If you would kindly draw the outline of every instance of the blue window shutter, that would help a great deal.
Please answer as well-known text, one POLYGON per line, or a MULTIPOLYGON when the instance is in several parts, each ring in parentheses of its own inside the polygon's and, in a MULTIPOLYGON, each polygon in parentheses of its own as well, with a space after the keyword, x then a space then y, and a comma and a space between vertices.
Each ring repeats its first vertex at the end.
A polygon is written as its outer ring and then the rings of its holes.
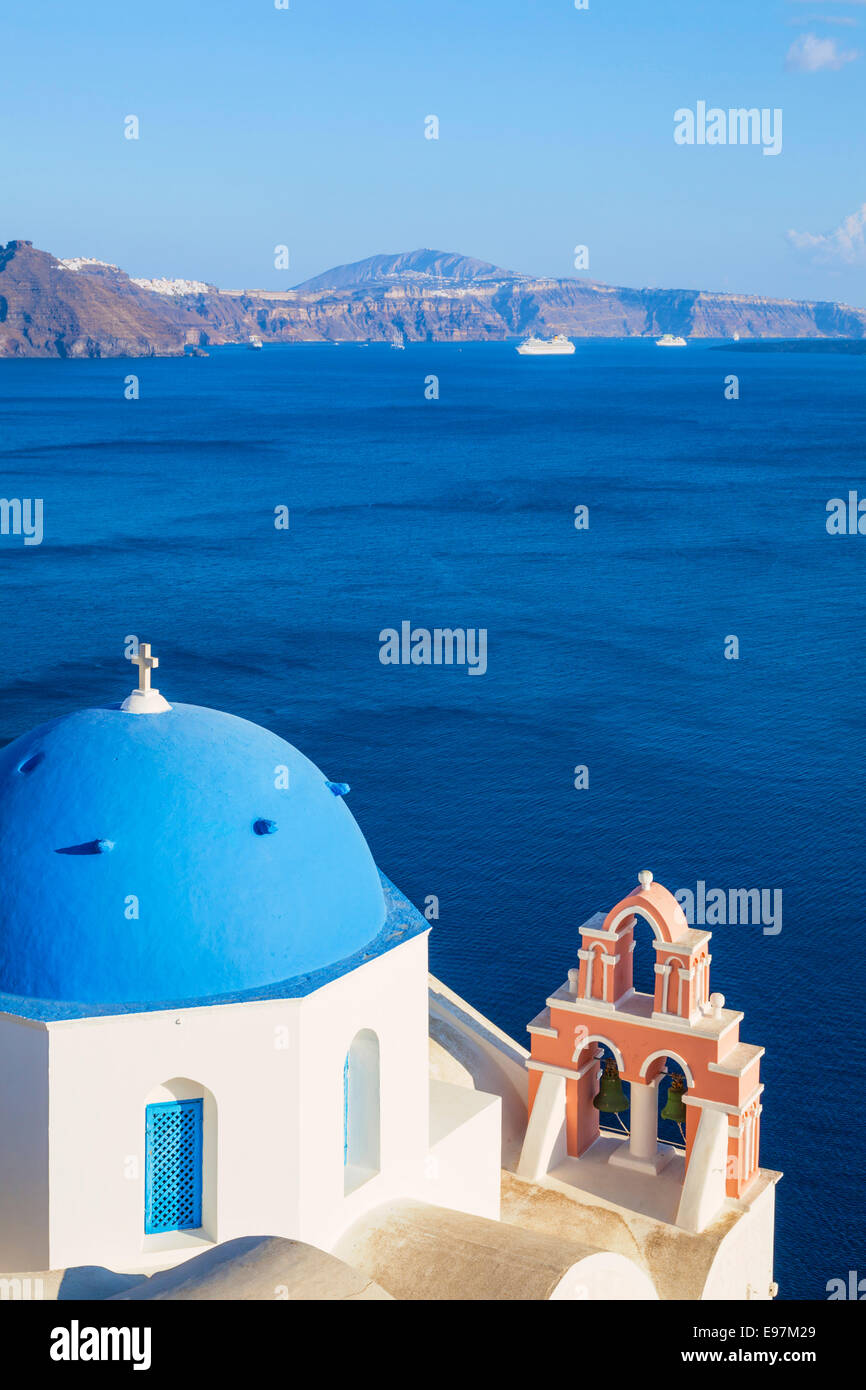
POLYGON ((145 1234, 154 1234, 201 1227, 202 1201, 203 1103, 200 1099, 153 1103, 146 1107, 145 1212, 145 1234))

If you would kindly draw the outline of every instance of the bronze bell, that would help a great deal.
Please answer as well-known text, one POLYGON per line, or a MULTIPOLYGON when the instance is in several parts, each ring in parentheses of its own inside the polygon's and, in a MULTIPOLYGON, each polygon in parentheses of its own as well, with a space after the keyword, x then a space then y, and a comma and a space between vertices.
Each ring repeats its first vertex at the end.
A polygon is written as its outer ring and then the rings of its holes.
POLYGON ((684 1077, 679 1073, 674 1073, 671 1078, 665 1105, 661 1112, 661 1118, 680 1124, 684 1123, 686 1119, 686 1109, 683 1102, 683 1094, 685 1090, 685 1084, 684 1077))
POLYGON ((629 1109, 629 1102, 624 1093, 617 1068, 613 1060, 609 1058, 606 1062, 599 1090, 593 1101, 593 1105, 601 1112, 618 1114, 629 1109))

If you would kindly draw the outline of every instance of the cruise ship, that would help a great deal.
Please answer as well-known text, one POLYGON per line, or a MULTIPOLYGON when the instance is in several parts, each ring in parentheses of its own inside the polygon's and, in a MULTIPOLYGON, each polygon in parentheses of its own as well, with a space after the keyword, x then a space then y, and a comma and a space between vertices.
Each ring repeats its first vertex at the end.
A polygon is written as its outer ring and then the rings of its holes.
POLYGON ((262 339, 256 335, 250 335, 248 345, 250 349, 257 350, 261 350, 263 346, 262 339))
POLYGON ((687 342, 685 338, 667 333, 662 336, 659 340, 656 340, 656 345, 665 347, 682 346, 687 346, 687 342))
POLYGON ((562 334, 558 334, 548 340, 543 339, 533 336, 529 337, 517 347, 517 352, 522 355, 566 355, 575 353, 575 344, 562 334))

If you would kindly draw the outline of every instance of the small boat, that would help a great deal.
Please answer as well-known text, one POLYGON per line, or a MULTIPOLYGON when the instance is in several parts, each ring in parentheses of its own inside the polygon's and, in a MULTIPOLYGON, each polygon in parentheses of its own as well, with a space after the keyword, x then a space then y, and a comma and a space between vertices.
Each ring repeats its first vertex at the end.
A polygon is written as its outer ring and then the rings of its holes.
POLYGON ((684 347, 688 345, 686 339, 680 336, 676 336, 666 333, 660 339, 656 341, 656 345, 662 347, 684 347))
POLYGON ((575 353, 575 346, 573 342, 562 334, 558 334, 547 340, 531 336, 519 345, 516 350, 521 355, 569 355, 575 353))
POLYGON ((256 335, 250 335, 249 340, 249 347, 254 350, 261 350, 263 346, 262 339, 256 335))

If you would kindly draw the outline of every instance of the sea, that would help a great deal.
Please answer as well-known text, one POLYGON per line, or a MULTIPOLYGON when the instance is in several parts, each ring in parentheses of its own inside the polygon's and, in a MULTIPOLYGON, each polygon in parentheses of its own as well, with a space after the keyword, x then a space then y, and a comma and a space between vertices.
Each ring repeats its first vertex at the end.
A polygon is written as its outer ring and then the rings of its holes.
MULTIPOLYGON (((521 358, 513 343, 224 347, 203 358, 0 362, 0 447, 3 497, 43 500, 42 544, 3 535, 0 742, 79 705, 124 698, 133 674, 123 658, 130 636, 151 642, 160 662, 155 682, 169 699, 216 706, 274 728, 340 782, 381 868, 431 919, 431 970, 517 1039, 576 962, 580 924, 627 893, 645 867, 673 891, 763 889, 777 917, 713 925, 711 987, 745 1015, 741 1038, 765 1046, 761 1165, 785 1173, 778 1187, 776 1273, 780 1299, 826 1298, 828 1281, 865 1273, 863 1127, 852 1107, 864 1074, 864 664, 866 535, 828 533, 828 503, 865 490, 866 360, 854 356, 740 351, 734 342, 660 350, 651 340, 582 340, 572 357, 521 358), (459 628, 486 636, 486 666, 383 663, 383 632, 459 628)), ((652 988, 648 927, 638 952, 638 988, 652 988)))

